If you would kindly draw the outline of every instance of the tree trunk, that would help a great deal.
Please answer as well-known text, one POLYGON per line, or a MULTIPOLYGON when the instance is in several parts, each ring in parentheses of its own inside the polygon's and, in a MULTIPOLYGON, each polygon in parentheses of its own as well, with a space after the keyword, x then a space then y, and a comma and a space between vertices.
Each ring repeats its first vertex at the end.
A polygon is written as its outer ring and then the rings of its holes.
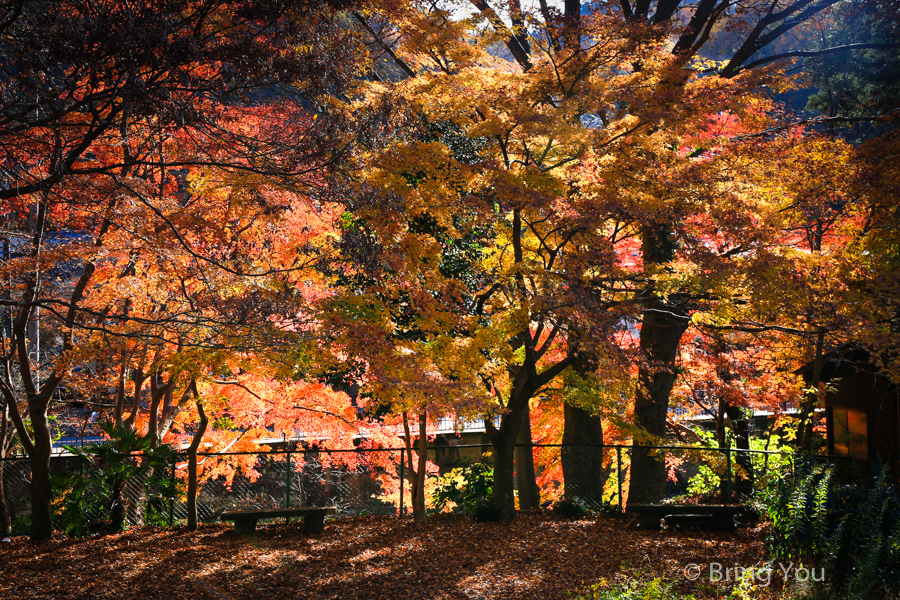
POLYGON ((0 536, 6 536, 10 535, 11 522, 5 492, 5 473, 7 440, 10 433, 9 429, 8 410, 6 403, 4 402, 2 414, 0 417, 0 536))
MULTIPOLYGON (((564 428, 561 453, 561 459, 564 482, 564 497, 568 500, 578 499, 590 508, 599 509, 603 502, 603 491, 609 471, 604 468, 603 451, 604 437, 601 417, 579 407, 564 404, 564 428)), ((570 351, 574 356, 572 367, 575 375, 582 379, 589 377, 597 368, 597 363, 591 354, 583 350, 581 340, 582 336, 572 332, 569 339, 570 351)))
MULTIPOLYGON (((666 476, 664 457, 655 455, 654 451, 646 446, 658 443, 665 433, 669 400, 676 376, 675 364, 681 337, 691 322, 686 309, 671 297, 665 301, 657 295, 652 284, 645 294, 640 337, 641 361, 639 368, 634 410, 635 425, 646 434, 646 439, 635 439, 632 451, 628 504, 658 503, 665 496, 666 476)), ((642 228, 642 255, 646 270, 663 265, 674 259, 676 246, 673 228, 669 223, 655 223, 642 228)))
MULTIPOLYGON (((188 449, 188 478, 187 501, 187 529, 190 531, 196 531, 198 527, 198 517, 196 504, 198 488, 197 459, 197 452, 208 424, 208 418, 205 412, 201 401, 197 398, 197 405, 200 421, 197 430, 194 434, 192 441, 188 449)), ((194 385, 192 382, 192 389, 194 385)))
POLYGON ((405 434, 405 442, 412 500, 413 516, 416 523, 427 523, 428 519, 425 509, 425 487, 427 452, 427 415, 424 411, 419 416, 418 457, 417 464, 413 462, 412 445, 412 438, 408 420, 408 410, 402 414, 405 434))
POLYGON ((131 378, 134 384, 134 396, 130 414, 124 421, 124 426, 128 431, 133 431, 135 427, 137 417, 140 410, 141 399, 143 384, 147 381, 148 376, 144 374, 142 366, 132 372, 131 378))
POLYGON ((10 535, 11 527, 11 522, 5 491, 5 461, 0 461, 0 535, 5 537, 10 535))
POLYGON ((127 503, 125 497, 125 488, 128 480, 121 480, 117 477, 113 484, 108 507, 110 515, 110 533, 116 533, 122 531, 125 527, 127 503))
POLYGON ((493 490, 493 503, 499 511, 501 519, 505 520, 514 518, 516 514, 515 499, 515 466, 516 444, 528 412, 528 404, 537 387, 528 384, 527 367, 523 367, 516 371, 513 385, 507 405, 507 412, 501 416, 499 429, 494 427, 492 420, 485 418, 484 422, 492 443, 494 467, 493 490))
MULTIPOLYGON (((484 423, 492 444, 494 467, 493 490, 493 503, 499 511, 501 519, 512 519, 516 516, 515 499, 515 466, 516 444, 529 412, 529 401, 540 388, 565 371, 572 362, 568 357, 537 375, 536 362, 532 361, 511 371, 514 375, 513 382, 505 412, 500 419, 500 427, 496 428, 490 418, 485 418, 484 423)), ((530 339, 526 344, 526 353, 534 356, 533 347, 530 339)))
POLYGON ((530 409, 526 411, 517 442, 514 461, 516 485, 518 492, 520 510, 536 510, 540 508, 540 491, 536 481, 536 477, 532 444, 533 442, 530 424, 530 409))
POLYGON ((648 303, 644 313, 640 337, 640 346, 643 357, 639 370, 634 412, 636 426, 649 436, 643 440, 635 440, 632 451, 628 503, 642 504, 659 502, 665 496, 666 480, 664 457, 654 455, 654 451, 646 446, 656 444, 665 434, 667 414, 670 394, 676 378, 675 363, 681 337, 688 327, 689 318, 680 307, 653 298, 648 303))
POLYGON ((29 400, 29 408, 34 436, 34 447, 31 459, 31 518, 30 541, 42 541, 51 539, 53 531, 52 516, 52 488, 50 480, 50 463, 52 452, 52 441, 47 414, 47 402, 42 394, 29 400))
POLYGON ((603 502, 603 491, 609 472, 604 466, 603 447, 604 438, 601 418, 583 409, 564 404, 564 430, 562 442, 561 459, 564 482, 564 497, 568 500, 580 499, 588 508, 599 509, 603 502))
POLYGON ((515 443, 517 438, 512 435, 508 427, 505 431, 502 427, 493 438, 492 446, 494 466, 493 489, 493 503, 499 511, 502 519, 513 519, 516 514, 515 506, 514 469, 515 443))
POLYGON ((117 386, 113 414, 115 423, 117 427, 123 427, 123 416, 125 397, 126 375, 126 367, 124 359, 120 366, 117 381, 117 386))
MULTIPOLYGON (((185 388, 177 405, 173 403, 175 380, 174 375, 170 382, 162 386, 153 387, 153 378, 151 382, 152 395, 150 411, 150 422, 148 426, 148 435, 151 439, 151 448, 159 447, 180 410, 190 397, 196 384, 189 383, 185 388)), ((147 482, 153 476, 154 470, 150 468, 132 479, 128 484, 137 500, 129 506, 129 517, 133 523, 143 525, 145 521, 148 498, 147 482)), ((136 399, 135 406, 139 406, 136 399)))
POLYGON ((426 471, 428 443, 427 436, 427 414, 423 411, 419 416, 418 460, 417 479, 416 494, 413 499, 413 509, 415 521, 419 523, 427 523, 428 520, 425 508, 426 482, 427 473, 426 471))

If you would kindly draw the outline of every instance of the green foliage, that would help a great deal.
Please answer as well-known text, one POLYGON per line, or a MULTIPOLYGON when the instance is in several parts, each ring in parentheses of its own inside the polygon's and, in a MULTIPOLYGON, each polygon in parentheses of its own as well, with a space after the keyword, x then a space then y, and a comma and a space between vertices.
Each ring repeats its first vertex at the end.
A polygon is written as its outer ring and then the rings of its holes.
POLYGON ((673 583, 668 583, 659 578, 653 578, 646 582, 636 578, 610 585, 605 580, 572 593, 571 591, 566 595, 576 600, 693 600, 693 595, 684 596, 678 593, 673 583))
POLYGON ((879 598, 900 593, 900 492, 887 481, 887 468, 883 468, 864 485, 856 484, 843 485, 837 482, 833 467, 816 466, 804 467, 795 477, 771 480, 766 488, 757 494, 755 502, 769 517, 774 525, 767 541, 773 557, 819 566, 824 569, 830 589, 838 595, 853 598, 879 598))
POLYGON ((751 453, 751 460, 754 472, 758 483, 765 481, 767 477, 780 477, 784 473, 792 469, 795 453, 794 447, 790 444, 790 440, 784 439, 775 433, 767 438, 750 438, 750 450, 766 451, 770 453, 751 453))
POLYGON ((572 498, 564 498, 557 501, 553 504, 553 511, 560 516, 568 518, 581 518, 591 515, 592 511, 587 507, 581 498, 576 497, 572 498))
POLYGON ((478 520, 476 511, 488 517, 489 507, 485 506, 492 495, 493 483, 493 468, 485 463, 475 463, 456 468, 440 478, 437 488, 432 497, 432 503, 434 510, 438 512, 446 510, 452 502, 454 511, 469 514, 478 520))
POLYGON ((220 430, 233 430, 237 427, 235 423, 230 417, 225 416, 215 419, 212 423, 213 429, 220 430))
POLYGON ((125 489, 130 480, 140 481, 143 490, 147 491, 144 520, 149 524, 160 525, 166 522, 165 512, 169 502, 178 494, 178 486, 171 481, 169 473, 175 450, 165 444, 152 449, 150 439, 112 424, 104 424, 101 429, 111 438, 105 443, 93 443, 81 447, 65 446, 80 462, 80 468, 74 472, 54 476, 53 483, 55 491, 56 523, 70 536, 79 537, 105 530, 119 530, 124 526, 127 504, 125 489))
MULTIPOLYGON (((765 437, 751 437, 749 441, 750 453, 749 466, 752 471, 754 486, 757 490, 764 488, 774 480, 781 478, 783 474, 791 471, 794 459, 793 450, 780 435, 774 433, 765 437)), ((711 496, 718 493, 725 478, 726 470, 725 455, 717 452, 715 456, 706 453, 693 456, 703 456, 707 464, 699 464, 698 473, 689 480, 685 495, 690 497, 703 496, 711 496)), ((694 432, 704 441, 700 448, 718 448, 715 431, 698 430, 694 432)), ((732 472, 735 477, 739 476, 743 467, 739 461, 739 451, 735 449, 735 441, 730 431, 728 441, 732 449, 732 472)), ((684 458, 689 461, 692 455, 688 454, 684 458)))
POLYGON ((705 465, 700 465, 698 474, 690 479, 687 490, 687 494, 691 496, 698 495, 709 495, 714 494, 719 490, 720 482, 719 476, 710 468, 705 465))

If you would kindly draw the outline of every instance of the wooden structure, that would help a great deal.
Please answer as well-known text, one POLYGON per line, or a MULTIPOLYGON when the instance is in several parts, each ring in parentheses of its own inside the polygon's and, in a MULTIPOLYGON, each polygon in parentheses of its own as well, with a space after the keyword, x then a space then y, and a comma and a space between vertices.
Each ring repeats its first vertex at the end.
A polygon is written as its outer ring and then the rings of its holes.
POLYGON ((337 514, 337 509, 333 507, 307 507, 305 508, 288 508, 264 510, 230 511, 225 512, 220 515, 220 521, 233 521, 235 525, 235 531, 241 535, 249 535, 255 532, 257 521, 261 519, 300 517, 304 518, 304 532, 320 532, 324 530, 324 516, 337 514))
MULTIPOLYGON (((900 470, 900 388, 881 372, 867 351, 855 345, 845 345, 825 355, 822 366, 821 382, 827 386, 824 396, 826 426, 827 454, 853 457, 858 464, 869 466, 880 461, 891 464, 893 477, 897 477, 900 470)), ((809 384, 812 378, 813 364, 809 363, 798 371, 809 384)))

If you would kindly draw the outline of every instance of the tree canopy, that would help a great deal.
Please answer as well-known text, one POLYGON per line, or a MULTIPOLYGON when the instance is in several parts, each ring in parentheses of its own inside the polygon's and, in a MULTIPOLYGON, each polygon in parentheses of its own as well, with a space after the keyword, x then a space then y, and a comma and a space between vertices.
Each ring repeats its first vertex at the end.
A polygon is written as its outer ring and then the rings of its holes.
MULTIPOLYGON (((672 401, 715 412, 722 444, 726 425, 738 430, 744 409, 800 404, 799 448, 810 449, 820 380, 804 391, 792 371, 847 340, 867 344, 890 375, 897 322, 896 135, 889 73, 897 48, 889 1, 761 3, 649 1, 539 3, 532 10, 518 2, 226 2, 3 2, 0 98, 3 341, 0 358, 5 450, 9 419, 32 463, 36 540, 52 532, 48 470, 51 444, 48 412, 61 387, 108 399, 112 421, 161 443, 190 439, 194 460, 201 437, 228 448, 264 430, 324 429, 333 442, 349 444, 371 418, 405 430, 418 517, 424 518, 427 422, 444 415, 482 419, 493 446, 493 501, 505 518, 539 505, 532 426, 569 443, 633 442, 631 480, 665 482, 665 467, 649 447, 681 431, 668 414, 672 401), (820 89, 809 103, 824 115, 797 117, 780 99, 813 81, 820 89), (876 123, 866 136, 843 134, 842 125, 876 123), (889 57, 876 72, 864 68, 875 52, 889 57), (864 14, 867 31, 854 33, 845 22, 864 14), (418 466, 413 465, 413 424, 418 427, 418 466), (851 66, 832 62, 851 52, 851 66), (792 72, 802 57, 806 76, 792 72)), ((631 485, 629 502, 658 501, 660 486, 631 485)))

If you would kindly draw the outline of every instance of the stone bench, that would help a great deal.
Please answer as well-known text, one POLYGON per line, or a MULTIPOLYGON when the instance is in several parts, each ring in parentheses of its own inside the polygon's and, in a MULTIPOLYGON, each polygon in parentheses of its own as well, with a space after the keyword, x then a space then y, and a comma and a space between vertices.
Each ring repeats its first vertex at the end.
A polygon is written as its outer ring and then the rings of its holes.
POLYGON ((254 533, 257 521, 261 519, 300 517, 304 517, 304 532, 320 532, 324 530, 324 516, 337 514, 337 509, 333 507, 306 507, 304 508, 290 508, 259 510, 240 510, 223 512, 219 518, 223 521, 234 521, 235 530, 238 534, 247 535, 254 533))
POLYGON ((636 514, 638 518, 638 526, 642 529, 661 529, 661 520, 666 519, 667 524, 695 525, 717 530, 734 530, 734 516, 747 512, 747 507, 743 505, 691 505, 657 504, 629 504, 626 508, 626 514, 636 514))

